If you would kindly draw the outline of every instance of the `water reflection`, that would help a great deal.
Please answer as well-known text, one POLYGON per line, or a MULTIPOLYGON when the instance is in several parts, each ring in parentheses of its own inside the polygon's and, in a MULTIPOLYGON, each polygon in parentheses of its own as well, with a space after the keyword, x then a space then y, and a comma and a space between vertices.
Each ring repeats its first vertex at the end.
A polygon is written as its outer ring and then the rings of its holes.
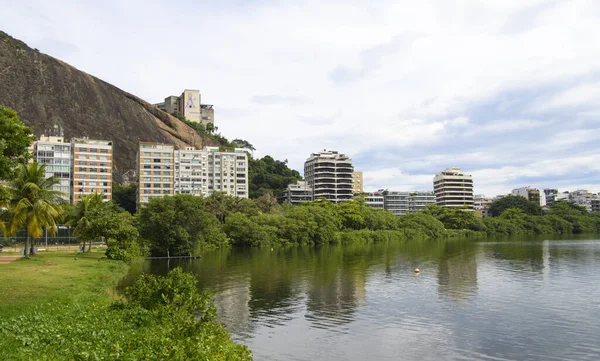
POLYGON ((237 249, 208 252, 198 261, 147 262, 138 272, 166 273, 169 268, 180 266, 198 276, 200 290, 213 290, 220 318, 236 339, 251 346, 256 359, 287 360, 337 359, 360 360, 384 360, 401 358, 410 360, 467 359, 600 359, 600 351, 596 338, 600 331, 600 292, 596 286, 600 279, 600 240, 569 240, 553 241, 541 239, 499 240, 458 240, 401 244, 388 243, 278 249, 237 249), (421 268, 421 274, 414 275, 413 268, 421 268))

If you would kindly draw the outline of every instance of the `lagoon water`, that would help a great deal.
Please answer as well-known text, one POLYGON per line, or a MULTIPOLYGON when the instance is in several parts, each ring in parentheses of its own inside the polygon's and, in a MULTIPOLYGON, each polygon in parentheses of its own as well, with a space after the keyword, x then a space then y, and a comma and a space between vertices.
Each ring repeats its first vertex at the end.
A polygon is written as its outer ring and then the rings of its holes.
POLYGON ((181 266, 198 277, 200 290, 214 290, 220 319, 237 341, 250 347, 256 360, 584 360, 600 360, 600 239, 551 240, 522 238, 506 240, 458 240, 409 244, 379 244, 273 249, 237 249, 204 253, 202 259, 193 261, 148 261, 132 273, 131 277, 140 272, 163 274, 170 268, 181 266))

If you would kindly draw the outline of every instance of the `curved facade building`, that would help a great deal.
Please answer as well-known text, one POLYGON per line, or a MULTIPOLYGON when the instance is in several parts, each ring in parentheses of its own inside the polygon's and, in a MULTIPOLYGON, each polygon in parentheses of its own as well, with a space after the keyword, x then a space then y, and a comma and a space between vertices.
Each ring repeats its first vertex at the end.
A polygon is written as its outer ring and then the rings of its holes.
POLYGON ((353 194, 353 172, 354 170, 351 159, 345 155, 337 152, 324 150, 324 151, 312 154, 306 161, 304 167, 304 175, 307 185, 313 190, 313 200, 324 198, 335 203, 352 200, 353 194))
POLYGON ((433 183, 435 196, 437 205, 444 207, 462 208, 473 209, 474 205, 473 180, 471 175, 468 175, 461 172, 460 168, 447 168, 447 169, 435 175, 433 183))

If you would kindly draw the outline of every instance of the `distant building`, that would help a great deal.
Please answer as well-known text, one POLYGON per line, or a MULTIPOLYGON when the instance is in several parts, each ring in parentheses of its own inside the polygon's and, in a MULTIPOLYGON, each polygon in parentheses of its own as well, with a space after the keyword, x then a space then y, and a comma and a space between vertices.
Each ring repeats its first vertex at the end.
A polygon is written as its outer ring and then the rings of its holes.
POLYGON ((415 213, 423 210, 430 205, 436 204, 436 199, 435 195, 433 191, 414 191, 409 193, 409 213, 415 213))
POLYGON ((312 201, 313 197, 312 192, 312 188, 307 185, 305 181, 297 181, 288 185, 282 197, 282 201, 296 205, 306 202, 312 201))
POLYGON ((324 198, 335 203, 352 200, 353 192, 353 171, 352 160, 347 156, 336 151, 325 151, 311 154, 304 164, 304 174, 307 185, 312 189, 314 200, 324 198))
POLYGON ((179 97, 175 96, 170 96, 165 98, 164 102, 154 104, 154 105, 170 114, 177 112, 191 122, 200 123, 205 126, 209 123, 214 124, 214 112, 213 105, 203 104, 201 102, 201 95, 199 90, 190 89, 186 89, 179 97))
POLYGON ((174 195, 174 147, 170 145, 146 142, 140 142, 138 156, 137 154, 139 185, 138 183, 137 204, 147 203, 153 198, 160 198, 174 195))
POLYGON ((594 212, 600 212, 600 199, 595 199, 591 200, 591 211, 594 212))
POLYGON ((367 205, 373 207, 373 208, 384 209, 384 194, 381 192, 371 192, 366 195, 365 200, 367 205))
POLYGON ((546 192, 541 192, 537 189, 527 186, 519 188, 512 190, 511 195, 516 196, 520 196, 525 198, 532 202, 533 202, 541 206, 546 206, 546 192))
POLYGON ((92 140, 87 138, 72 139, 71 147, 73 160, 72 175, 73 190, 71 200, 71 204, 76 204, 84 197, 89 194, 98 193, 102 194, 105 201, 112 200, 112 176, 113 154, 113 145, 111 141, 101 140, 92 140))
POLYGON ((478 215, 482 217, 485 217, 489 216, 489 210, 493 202, 493 198, 486 197, 483 195, 475 195, 474 198, 474 209, 478 214, 478 215))
POLYGON ((42 135, 39 140, 35 141, 32 146, 33 160, 46 166, 46 177, 54 176, 60 182, 51 189, 64 193, 61 198, 72 204, 78 203, 83 196, 95 193, 101 193, 105 201, 112 199, 112 176, 113 154, 112 142, 107 140, 92 140, 88 138, 73 138, 70 142, 66 142, 62 136, 48 136, 42 135))
POLYGON ((56 191, 62 192, 62 198, 67 202, 71 202, 71 196, 72 192, 71 181, 72 159, 71 144, 64 141, 64 137, 60 136, 46 136, 42 135, 39 140, 35 141, 33 145, 33 160, 41 164, 45 164, 46 174, 47 178, 53 176, 58 179, 58 183, 51 188, 56 191))
POLYGON ((473 186, 472 176, 462 173, 460 168, 447 168, 447 169, 435 175, 433 183, 436 200, 436 204, 443 207, 456 208, 465 208, 472 210, 474 205, 473 186))
POLYGON ((237 148, 222 151, 217 147, 206 147, 200 150, 189 148, 175 151, 174 146, 154 143, 140 143, 139 160, 139 174, 138 203, 146 203, 152 198, 178 194, 188 194, 205 197, 217 192, 240 198, 248 198, 249 193, 248 172, 248 157, 245 149, 237 148))
POLYGON ((406 214, 410 212, 410 202, 409 200, 410 196, 410 192, 392 191, 386 191, 384 199, 384 209, 390 211, 395 215, 402 215, 406 214))
POLYGON ((364 186, 363 179, 363 172, 361 171, 355 171, 352 173, 353 185, 353 193, 356 194, 363 193, 364 191, 363 184, 364 186))
POLYGON ((543 191, 545 196, 546 202, 546 206, 552 206, 554 203, 559 190, 556 189, 544 189, 543 191))
POLYGON ((573 204, 585 207, 588 211, 592 211, 592 200, 598 199, 598 195, 587 191, 587 190, 580 189, 569 193, 569 196, 568 200, 573 204))

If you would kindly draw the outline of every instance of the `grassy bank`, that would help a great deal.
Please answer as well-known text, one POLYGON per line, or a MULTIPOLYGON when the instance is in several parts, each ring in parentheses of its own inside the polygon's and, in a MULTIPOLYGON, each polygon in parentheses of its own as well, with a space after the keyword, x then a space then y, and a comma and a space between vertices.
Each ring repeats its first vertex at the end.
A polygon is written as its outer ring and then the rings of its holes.
POLYGON ((112 301, 113 294, 112 290, 120 278, 126 274, 128 267, 124 262, 101 260, 105 253, 95 252, 81 254, 71 251, 57 251, 55 252, 45 252, 29 259, 21 259, 0 267, 0 282, 3 290, 0 294, 0 312, 3 318, 23 314, 34 305, 42 305, 55 302, 67 305, 75 305, 92 300, 96 302, 108 302, 112 301))
MULTIPOLYGON (((0 281, 2 285, 0 296, 0 352, 5 360, 135 360, 161 359, 178 360, 251 360, 250 352, 243 346, 234 344, 226 330, 219 324, 213 321, 214 307, 209 303, 199 309, 205 314, 201 319, 197 318, 195 304, 185 309, 180 303, 197 297, 194 278, 187 274, 175 274, 163 280, 147 280, 137 285, 137 292, 126 297, 115 295, 114 288, 118 281, 129 270, 124 262, 101 259, 104 253, 78 254, 71 252, 49 252, 30 259, 22 259, 0 267, 0 281)), ((206 296, 201 296, 201 300, 207 300, 206 296)))

